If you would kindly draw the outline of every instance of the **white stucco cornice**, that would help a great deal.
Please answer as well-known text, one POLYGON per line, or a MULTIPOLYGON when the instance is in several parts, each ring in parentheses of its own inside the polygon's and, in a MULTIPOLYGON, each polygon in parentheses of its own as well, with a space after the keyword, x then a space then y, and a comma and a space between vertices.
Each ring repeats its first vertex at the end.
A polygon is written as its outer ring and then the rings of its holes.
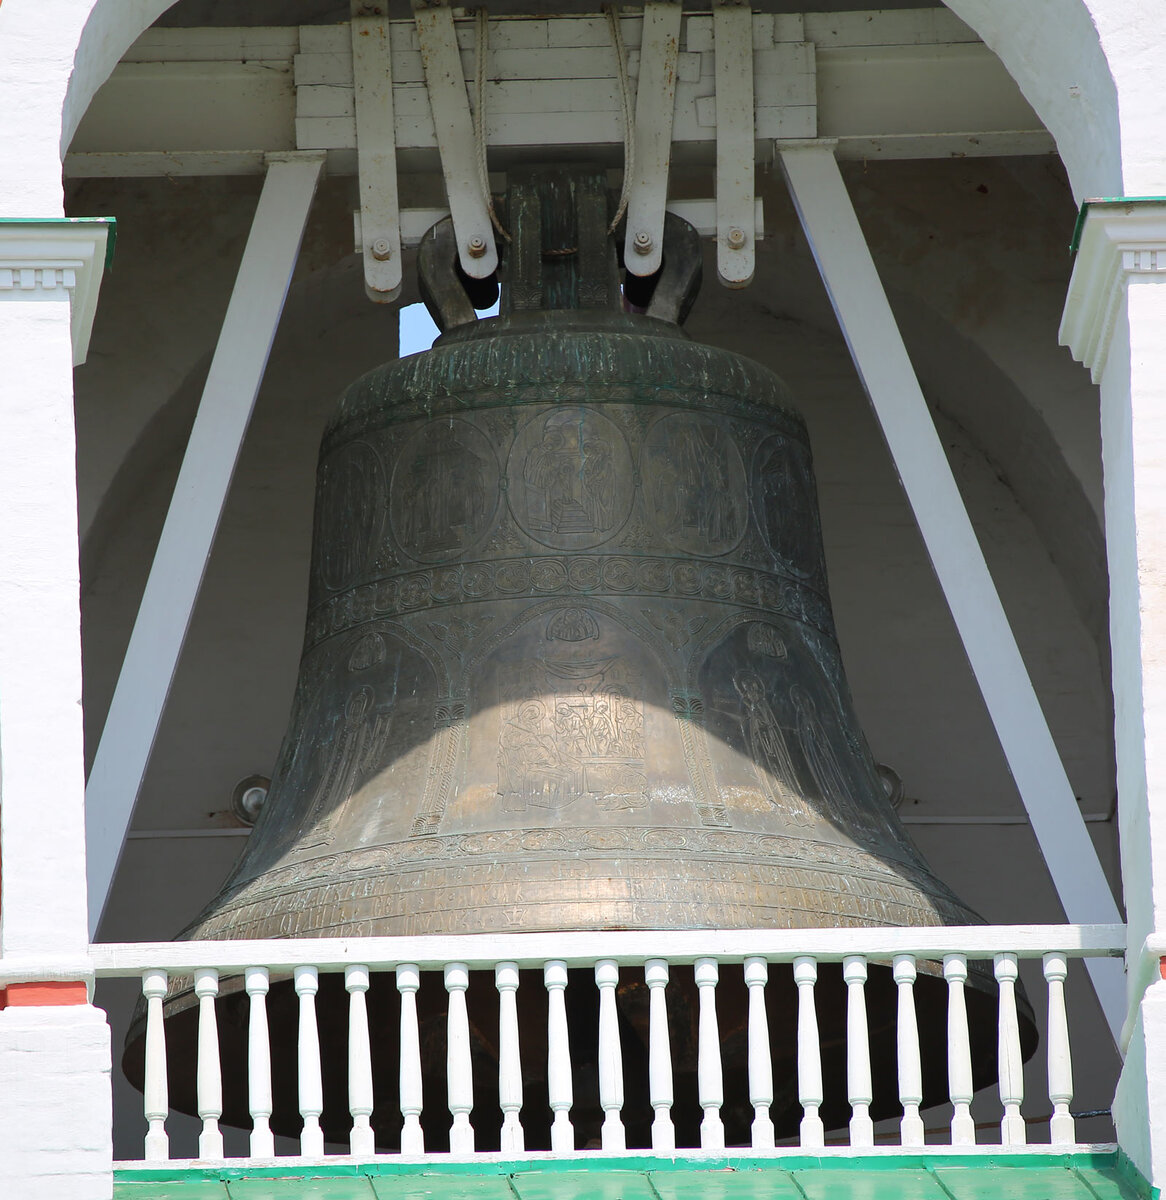
POLYGON ((1130 276, 1154 276, 1166 281, 1166 197, 1086 200, 1082 213, 1077 251, 1058 338, 1091 372, 1094 382, 1101 380, 1117 315, 1130 276))
POLYGON ((103 274, 112 250, 115 225, 113 218, 51 218, 43 219, 0 219, 0 300, 68 299, 71 307, 71 332, 74 366, 85 361, 103 274))

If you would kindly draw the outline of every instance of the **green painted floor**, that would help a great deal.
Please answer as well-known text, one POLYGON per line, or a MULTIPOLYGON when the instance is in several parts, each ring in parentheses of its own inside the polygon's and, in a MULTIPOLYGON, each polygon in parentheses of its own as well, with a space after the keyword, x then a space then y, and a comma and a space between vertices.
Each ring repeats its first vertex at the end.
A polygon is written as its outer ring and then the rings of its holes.
POLYGON ((1156 1194, 1117 1153, 1041 1154, 1000 1154, 971 1157, 946 1154, 918 1156, 735 1158, 597 1158, 522 1162, 404 1163, 388 1159, 370 1164, 255 1168, 126 1168, 115 1172, 114 1200, 1151 1200, 1156 1194))

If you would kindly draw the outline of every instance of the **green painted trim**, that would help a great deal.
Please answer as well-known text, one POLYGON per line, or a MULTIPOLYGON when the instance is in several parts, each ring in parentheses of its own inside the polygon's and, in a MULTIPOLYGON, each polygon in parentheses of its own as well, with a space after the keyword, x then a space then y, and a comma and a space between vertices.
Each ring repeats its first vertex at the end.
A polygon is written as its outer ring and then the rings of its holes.
POLYGON ((43 218, 0 217, 0 225, 36 225, 49 226, 87 224, 104 224, 108 229, 104 267, 108 271, 112 265, 117 234, 117 219, 113 217, 77 217, 43 218))
POLYGON ((1116 1153, 1115 1169, 1118 1175, 1135 1190, 1150 1200, 1159 1200, 1162 1195, 1161 1189, 1151 1186, 1134 1163, 1119 1147, 1116 1153))
POLYGON ((1166 205, 1166 196, 1137 196, 1135 197, 1103 197, 1087 199, 1081 204, 1072 235, 1069 250, 1071 255, 1077 253, 1089 210, 1093 208, 1125 206, 1137 206, 1155 204, 1166 205))
POLYGON ((792 1154, 763 1157, 743 1155, 677 1157, 641 1156, 501 1159, 466 1162, 432 1160, 403 1162, 388 1156, 373 1162, 312 1165, 294 1164, 259 1167, 240 1166, 198 1167, 121 1167, 114 1171, 115 1181, 234 1180, 238 1179, 423 1176, 495 1176, 540 1173, 632 1171, 636 1173, 779 1169, 785 1171, 820 1169, 885 1173, 901 1170, 927 1170, 946 1167, 1034 1169, 1115 1169, 1143 1196, 1157 1200, 1156 1193, 1124 1155, 1116 1151, 1021 1153, 1004 1151, 985 1154, 932 1153, 843 1156, 812 1155, 796 1149, 792 1154))

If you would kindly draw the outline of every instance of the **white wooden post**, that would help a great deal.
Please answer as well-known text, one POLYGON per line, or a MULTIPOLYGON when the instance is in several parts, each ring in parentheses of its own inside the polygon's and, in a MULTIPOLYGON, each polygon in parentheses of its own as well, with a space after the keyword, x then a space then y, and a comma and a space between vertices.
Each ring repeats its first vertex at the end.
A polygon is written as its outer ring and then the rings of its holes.
POLYGON ((496 987, 499 993, 499 1098, 503 1116, 500 1147, 503 1154, 520 1155, 525 1151, 524 1133, 520 1120, 523 1097, 522 1072, 520 1054, 520 1037, 516 997, 520 977, 517 963, 511 961, 497 964, 495 971, 496 987))
POLYGON ((719 977, 719 969, 716 959, 702 957, 694 964, 694 975, 699 997, 698 1058, 698 1098, 704 1113, 700 1129, 701 1149, 723 1149, 725 1145, 725 1134, 720 1112, 723 1101, 723 1073, 716 1005, 716 987, 719 977))
POLYGON ((893 962, 893 976, 898 988, 897 1053, 899 1096, 903 1109, 901 1124, 901 1145, 906 1146, 923 1146, 925 1138, 923 1122, 919 1114, 919 1107, 922 1101, 922 1075, 917 1020, 913 988, 917 972, 913 955, 895 955, 893 962))
POLYGON ((675 1131, 670 1112, 674 1099, 673 1078, 665 990, 669 977, 669 965, 665 959, 652 959, 645 962, 645 981, 649 989, 649 1096, 654 1115, 652 1130, 652 1149, 658 1152, 670 1152, 675 1150, 675 1131))
POLYGON ((600 960, 595 967, 595 979, 600 992, 598 1043, 598 1064, 600 1103, 605 1115, 601 1131, 601 1146, 605 1151, 623 1151, 626 1147, 626 1139, 621 1114, 624 1098, 623 1066, 615 992, 620 969, 614 960, 600 960))
POLYGON ((169 1143, 165 1125, 169 1110, 166 1045, 162 1005, 167 989, 167 973, 161 970, 148 970, 143 973, 143 994, 147 1002, 147 1013, 144 1058, 143 1111, 148 1126, 143 1155, 148 1162, 166 1161, 169 1157, 169 1143))
POLYGON ((568 1027, 565 1005, 565 990, 568 980, 567 964, 560 960, 551 960, 544 964, 544 983, 548 993, 548 1097, 553 1116, 551 1131, 551 1149, 557 1153, 570 1153, 574 1151, 574 1131, 569 1115, 573 1100, 573 1089, 568 1027))
POLYGON ((273 1108, 270 1043, 266 1004, 266 997, 269 991, 269 970, 264 967, 247 967, 244 973, 245 990, 250 998, 248 1030, 248 1104, 253 1123, 250 1139, 250 1153, 253 1158, 272 1158, 275 1154, 273 1134, 270 1127, 270 1119, 273 1108))
POLYGON ((994 970, 999 989, 998 1028, 998 1075, 1000 1099, 1004 1109, 1001 1127, 1002 1142, 1006 1146, 1024 1145, 1026 1141, 1026 1132, 1021 1110, 1024 1094, 1023 1070, 1015 992, 1015 983, 1018 977, 1017 956, 1009 952, 995 955, 994 970))
POLYGON ((198 410, 86 788, 86 819, 90 936, 94 936, 109 893, 207 563, 282 310, 323 159, 323 153, 271 155, 265 181, 198 410))
POLYGON ((1070 1145, 1076 1141, 1074 1120, 1068 1107, 1073 1097, 1073 1080, 1071 1056, 1064 991, 1064 982, 1067 976, 1067 957, 1063 954, 1051 953, 1043 956, 1044 975, 1048 985, 1048 1014, 1047 1051, 1049 1094, 1053 1107, 1050 1123, 1050 1140, 1055 1145, 1070 1145))
POLYGON ((299 1110, 303 1120, 300 1142, 301 1155, 321 1158, 324 1153, 323 1133, 320 1124, 323 1105, 322 1070, 315 1000, 318 989, 318 972, 315 966, 304 965, 295 967, 293 974, 295 992, 299 998, 299 1012, 297 1052, 299 1110))
POLYGON ((215 1000, 219 990, 218 971, 212 968, 197 968, 194 974, 194 992, 199 1001, 199 1015, 196 1066, 197 1108, 203 1125, 199 1138, 199 1158, 205 1160, 218 1160, 224 1157, 223 1136, 219 1126, 223 1106, 221 1068, 215 1000))
POLYGON ((349 994, 348 1078, 349 1106, 353 1121, 350 1137, 350 1153, 370 1158, 375 1152, 375 1137, 370 1121, 374 1105, 374 1096, 366 996, 370 983, 369 967, 362 965, 350 965, 345 968, 345 987, 349 994))
POLYGON ((847 1008, 847 1064, 848 1096, 852 1111, 849 1127, 851 1145, 865 1147, 874 1146, 874 1126, 868 1110, 873 1098, 867 1013, 865 998, 865 985, 868 973, 866 959, 862 956, 848 956, 843 961, 843 977, 848 989, 847 1008))
POLYGON ((768 981, 768 964, 765 958, 754 956, 746 959, 744 965, 744 979, 749 993, 748 1027, 748 1061, 750 1102, 755 1110, 751 1130, 751 1144, 754 1149, 772 1149, 775 1145, 775 1131, 770 1113, 774 1090, 771 1051, 765 999, 765 987, 768 981))
POLYGON ((963 954, 948 954, 943 959, 944 976, 948 983, 948 1005, 947 1030, 949 1097, 953 1106, 951 1125, 952 1146, 976 1145, 975 1125, 970 1113, 970 1105, 974 1093, 969 1030, 964 987, 968 976, 967 960, 963 954))
POLYGON ((817 977, 817 963, 813 957, 799 956, 793 963, 794 978, 799 994, 797 1041, 797 1065, 799 1100, 803 1108, 803 1115, 800 1125, 800 1145, 805 1148, 817 1148, 824 1145, 824 1127, 818 1111, 824 1099, 819 1036, 814 995, 814 987, 817 977))
POLYGON ((451 963, 444 967, 444 981, 448 996, 447 1027, 447 1098, 452 1120, 449 1138, 451 1154, 472 1154, 475 1147, 474 1131, 469 1119, 473 1106, 472 1064, 466 995, 469 979, 468 966, 463 963, 451 963))
POLYGON ((399 1043, 400 1049, 399 1074, 399 1100, 403 1121, 401 1137, 401 1154, 406 1155, 424 1154, 424 1137, 419 1118, 423 1107, 423 1091, 416 995, 420 982, 419 968, 414 964, 400 964, 396 970, 396 983, 401 999, 399 1043))
MULTIPOLYGON (((782 166, 800 219, 864 387, 874 409, 1055 886, 1070 923, 1121 923, 1121 918, 1066 775, 900 335, 830 145, 780 144, 782 166)), ((1125 984, 1120 962, 1092 958, 1087 966, 1115 1039, 1125 1014, 1125 984)))

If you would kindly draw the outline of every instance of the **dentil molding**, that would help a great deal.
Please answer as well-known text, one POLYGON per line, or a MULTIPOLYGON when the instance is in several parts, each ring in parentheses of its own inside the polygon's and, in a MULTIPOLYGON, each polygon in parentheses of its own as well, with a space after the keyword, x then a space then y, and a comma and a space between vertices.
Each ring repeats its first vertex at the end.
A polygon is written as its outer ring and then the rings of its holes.
POLYGON ((53 299, 68 300, 71 307, 71 333, 74 366, 85 361, 103 273, 111 255, 115 233, 115 221, 111 218, 0 218, 0 305, 6 300, 53 299))
POLYGON ((1089 200, 1084 203, 1075 238, 1076 256, 1059 332, 1059 343, 1068 347, 1075 358, 1089 368, 1094 382, 1099 382, 1104 369, 1117 315, 1131 276, 1152 276, 1166 280, 1166 197, 1089 200))

